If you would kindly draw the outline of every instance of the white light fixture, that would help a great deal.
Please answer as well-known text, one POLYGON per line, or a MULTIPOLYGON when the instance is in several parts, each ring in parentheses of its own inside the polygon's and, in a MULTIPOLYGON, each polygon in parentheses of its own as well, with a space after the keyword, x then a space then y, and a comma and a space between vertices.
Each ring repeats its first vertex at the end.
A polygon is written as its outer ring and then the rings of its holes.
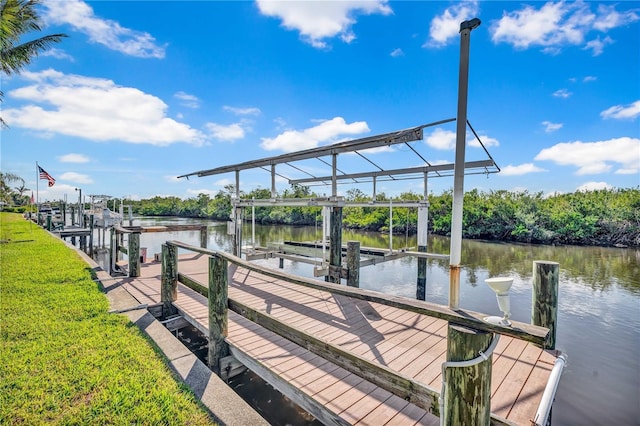
POLYGON ((489 287, 495 292, 500 310, 504 313, 504 317, 493 316, 485 317, 484 321, 496 325, 511 326, 509 319, 511 315, 510 308, 510 300, 509 291, 513 282, 513 278, 509 277, 493 277, 485 280, 489 287))

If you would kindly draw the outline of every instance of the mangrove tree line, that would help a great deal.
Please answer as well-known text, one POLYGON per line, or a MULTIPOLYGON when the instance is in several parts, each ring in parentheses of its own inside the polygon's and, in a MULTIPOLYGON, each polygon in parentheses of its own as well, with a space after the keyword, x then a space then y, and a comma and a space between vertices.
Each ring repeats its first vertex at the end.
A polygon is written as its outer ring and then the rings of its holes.
MULTIPOLYGON (((466 193, 464 201, 463 238, 546 244, 566 244, 616 246, 640 246, 640 188, 623 189, 607 189, 546 196, 542 193, 514 192, 503 190, 484 192, 473 189, 466 193)), ((233 186, 229 185, 212 197, 206 194, 184 200, 177 197, 156 197, 139 201, 125 201, 133 206, 134 213, 149 216, 177 216, 218 220, 228 220, 231 212, 231 197, 235 192, 233 186)), ((321 207, 299 207, 275 206, 271 207, 255 207, 256 223, 267 224, 313 225, 321 221, 321 207)), ((373 207, 345 207, 343 217, 344 227, 374 231, 389 231, 389 209, 373 207)), ((452 194, 450 190, 439 195, 429 194, 429 231, 434 234, 449 235, 451 218, 452 194)), ((417 226, 417 208, 393 208, 393 231, 415 233, 417 226)), ((306 198, 319 196, 303 186, 292 186, 277 195, 283 198, 306 198)), ((272 194, 266 189, 255 189, 250 192, 240 194, 243 199, 270 199, 272 194)), ((371 201, 371 198, 358 189, 350 189, 344 197, 350 201, 371 201)), ((420 200, 422 195, 406 191, 391 200, 420 200)), ((390 198, 383 193, 376 195, 376 200, 388 202, 390 198)), ((245 219, 251 220, 251 210, 247 209, 245 219)))

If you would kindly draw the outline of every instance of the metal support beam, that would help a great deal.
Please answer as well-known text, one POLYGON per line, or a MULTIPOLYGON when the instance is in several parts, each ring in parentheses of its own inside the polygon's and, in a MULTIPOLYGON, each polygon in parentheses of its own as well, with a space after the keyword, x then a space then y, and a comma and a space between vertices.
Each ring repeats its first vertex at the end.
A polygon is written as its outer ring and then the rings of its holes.
POLYGON ((460 56, 458 102, 456 125, 456 148, 454 168, 454 187, 452 211, 450 259, 449 309, 459 310, 460 292, 460 279, 462 231, 464 184, 466 134, 469 61, 470 31, 480 25, 480 20, 476 18, 469 21, 462 22, 460 26, 460 56))
MULTIPOLYGON (((455 164, 439 164, 441 165, 423 166, 408 168, 366 172, 358 173, 337 175, 335 180, 348 180, 362 178, 373 178, 383 176, 408 175, 414 175, 428 173, 438 173, 444 171, 449 171, 454 170, 455 164)), ((493 173, 498 172, 487 170, 496 166, 493 160, 481 160, 464 163, 464 169, 487 169, 486 172, 493 173)), ((324 182, 332 180, 333 176, 322 176, 314 178, 290 179, 289 184, 302 184, 324 182)))
POLYGON ((276 191, 276 178, 275 180, 276 172, 276 165, 272 163, 271 168, 271 198, 275 198, 277 194, 276 191))

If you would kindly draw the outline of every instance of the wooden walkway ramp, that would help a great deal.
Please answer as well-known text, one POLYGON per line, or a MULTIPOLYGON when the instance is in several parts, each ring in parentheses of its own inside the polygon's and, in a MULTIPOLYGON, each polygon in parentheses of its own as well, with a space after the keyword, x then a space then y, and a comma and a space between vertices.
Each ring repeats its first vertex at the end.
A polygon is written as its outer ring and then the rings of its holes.
MULTIPOLYGON (((237 303, 272 317, 359 357, 422 383, 436 395, 441 391, 441 365, 446 359, 447 321, 389 306, 305 287, 232 265, 229 269, 229 304, 237 303)), ((230 310, 227 341, 234 356, 324 423, 331 424, 392 425, 439 424, 438 417, 358 376, 230 310)), ((492 423, 530 425, 540 401, 556 359, 556 353, 512 337, 502 336, 493 355, 491 401, 492 423)), ((141 277, 124 279, 124 287, 142 303, 160 303, 161 266, 159 262, 142 264, 141 277)), ((185 318, 203 332, 208 333, 208 303, 205 297, 180 283, 174 305, 185 318)), ((208 255, 180 255, 179 272, 206 287, 208 279, 208 255)))

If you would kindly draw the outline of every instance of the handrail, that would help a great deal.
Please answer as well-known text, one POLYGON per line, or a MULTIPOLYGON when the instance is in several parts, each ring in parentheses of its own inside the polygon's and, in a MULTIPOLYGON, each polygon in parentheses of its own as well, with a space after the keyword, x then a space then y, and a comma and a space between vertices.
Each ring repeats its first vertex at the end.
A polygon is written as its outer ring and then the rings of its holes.
POLYGON ((337 284, 325 283, 309 278, 301 277, 264 267, 250 262, 224 252, 197 247, 177 241, 167 241, 167 244, 199 253, 219 257, 244 268, 273 278, 282 279, 292 283, 315 289, 353 298, 381 304, 445 320, 449 322, 488 332, 502 334, 533 343, 537 345, 544 346, 549 335, 549 329, 542 327, 515 321, 509 327, 487 323, 483 319, 486 314, 461 309, 455 310, 437 304, 390 295, 385 295, 375 291, 343 286, 337 284))
POLYGON ((555 398, 556 393, 562 373, 567 361, 567 354, 561 354, 556 360, 542 397, 541 401, 534 418, 533 423, 536 426, 546 426, 551 412, 551 408, 555 398))

